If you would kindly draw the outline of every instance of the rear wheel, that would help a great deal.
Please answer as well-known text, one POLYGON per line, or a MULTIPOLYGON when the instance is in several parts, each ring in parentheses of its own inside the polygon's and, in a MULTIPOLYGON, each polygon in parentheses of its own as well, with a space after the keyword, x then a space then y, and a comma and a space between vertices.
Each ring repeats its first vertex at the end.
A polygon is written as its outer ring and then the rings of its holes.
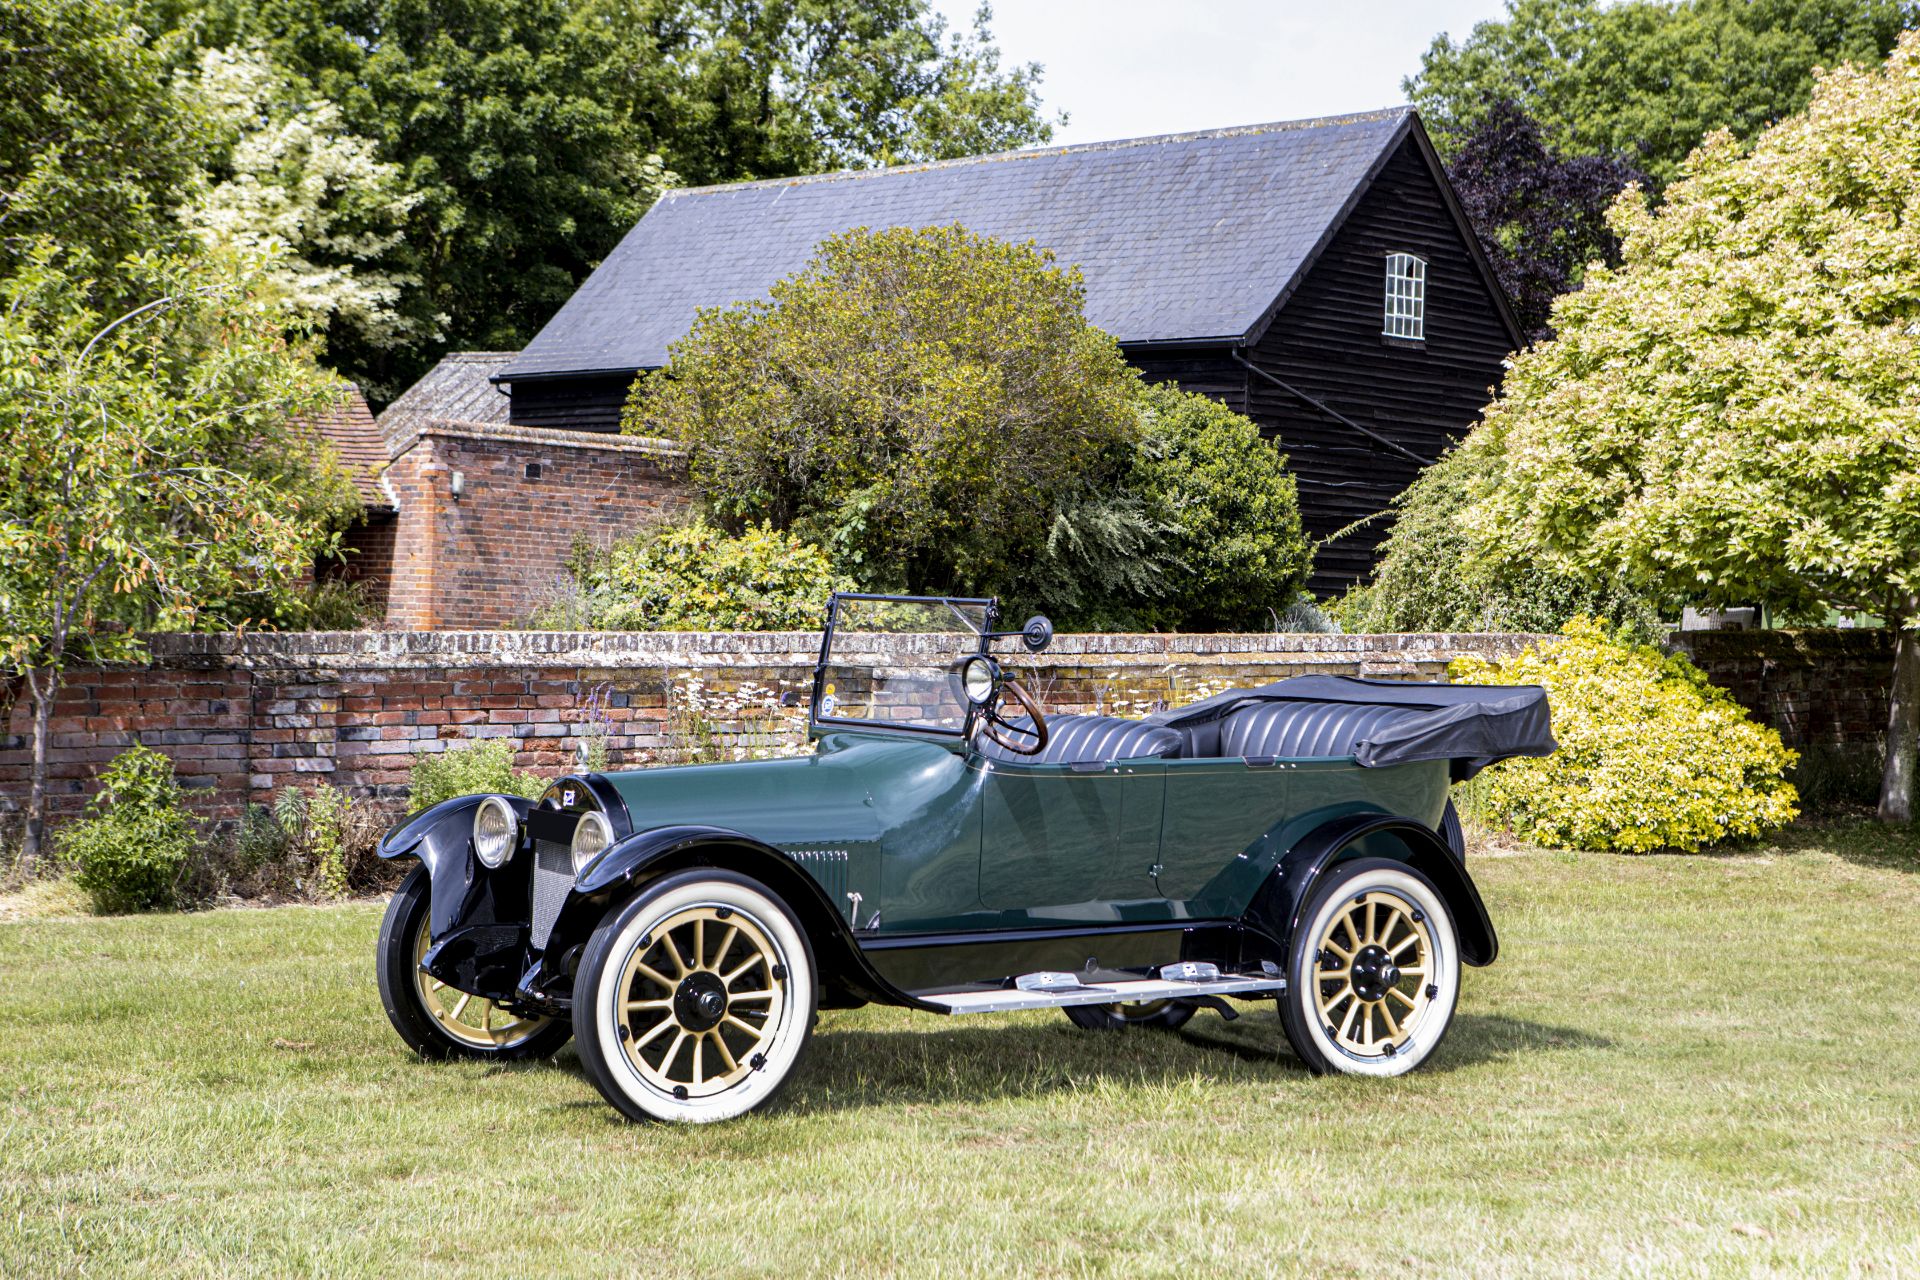
POLYGON ((1318 887, 1291 949, 1287 991, 1279 998, 1282 1023, 1291 1046, 1313 1071, 1386 1076, 1405 1074, 1430 1057, 1449 1028, 1459 993, 1459 957, 1454 925, 1444 900, 1426 877, 1405 864, 1383 859, 1359 859, 1335 865, 1318 887))
POLYGON ((1463 826, 1454 802, 1450 797, 1446 803, 1438 833, 1458 860, 1465 862, 1465 839, 1463 826))
POLYGON ((377 980, 383 1005, 400 1038, 423 1057, 438 1059, 516 1060, 549 1056, 566 1042, 572 1031, 563 1019, 524 1016, 484 996, 458 990, 426 973, 420 965, 429 947, 430 877, 424 863, 411 872, 390 900, 377 945, 377 980))
POLYGON ((789 909, 761 885, 734 873, 696 870, 664 878, 600 923, 586 949, 574 986, 573 1019, 581 1060, 601 1094, 629 1119, 702 1123, 728 1119, 770 1103, 798 1065, 811 1034, 817 1003, 815 965, 808 941, 789 909))
POLYGON ((1181 1000, 1168 999, 1126 1004, 1067 1006, 1062 1010, 1074 1024, 1084 1029, 1106 1031, 1145 1028, 1173 1031, 1186 1024, 1195 1012, 1194 1006, 1181 1000))

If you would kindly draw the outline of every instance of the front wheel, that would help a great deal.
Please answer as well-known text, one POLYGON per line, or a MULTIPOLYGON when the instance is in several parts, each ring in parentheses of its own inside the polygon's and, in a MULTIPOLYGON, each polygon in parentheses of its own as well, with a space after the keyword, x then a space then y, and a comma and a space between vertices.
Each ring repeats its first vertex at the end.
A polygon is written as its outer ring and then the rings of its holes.
POLYGON ((420 965, 429 947, 430 876, 424 864, 416 866, 390 900, 377 943, 377 983, 385 1011, 402 1040, 423 1057, 434 1059, 460 1058, 506 1061, 545 1057, 560 1049, 572 1032, 564 1020, 523 1016, 483 996, 460 991, 426 973, 420 965))
POLYGON ((693 870, 664 878, 601 922, 585 950, 574 986, 573 1029, 586 1073, 607 1100, 630 1119, 700 1123, 731 1119, 770 1102, 795 1070, 809 1040, 817 1006, 815 965, 808 941, 791 912, 761 885, 735 873, 693 870))
POLYGON ((1281 1022, 1292 1047, 1312 1071, 1395 1077, 1410 1071, 1430 1057, 1448 1030, 1458 998, 1460 965, 1454 923, 1445 902, 1428 878, 1401 862, 1369 858, 1336 864, 1318 887, 1291 947, 1287 989, 1280 998, 1281 1022))

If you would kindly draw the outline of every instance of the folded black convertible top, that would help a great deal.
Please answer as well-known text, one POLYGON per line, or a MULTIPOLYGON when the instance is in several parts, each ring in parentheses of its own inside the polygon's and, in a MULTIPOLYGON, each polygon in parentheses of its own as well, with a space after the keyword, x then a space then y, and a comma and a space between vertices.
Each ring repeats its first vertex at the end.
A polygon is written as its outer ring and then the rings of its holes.
POLYGON ((1545 690, 1538 686, 1484 686, 1388 681, 1342 676, 1299 676, 1253 689, 1230 691, 1189 706, 1147 717, 1147 722, 1179 729, 1220 719, 1239 708, 1261 702, 1286 701, 1351 704, 1403 708, 1411 714, 1396 717, 1354 745, 1355 761, 1363 767, 1379 767, 1411 761, 1449 760, 1457 782, 1500 760, 1521 756, 1546 756, 1555 750, 1545 690))

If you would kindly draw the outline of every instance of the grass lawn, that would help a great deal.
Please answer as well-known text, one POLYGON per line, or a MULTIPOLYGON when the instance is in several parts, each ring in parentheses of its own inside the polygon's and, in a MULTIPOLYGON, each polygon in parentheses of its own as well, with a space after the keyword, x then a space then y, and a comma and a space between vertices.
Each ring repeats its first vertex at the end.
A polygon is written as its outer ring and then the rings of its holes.
POLYGON ((1285 1051, 1270 1008, 1228 1024, 1203 1013, 1183 1035, 1081 1033, 1057 1013, 950 1020, 883 1009, 828 1013, 781 1111, 702 1130, 625 1125, 585 1082, 570 1049, 550 1063, 512 1068, 422 1064, 405 1053, 381 1014, 371 972, 377 905, 225 911, 190 916, 0 923, 0 1272, 10 1275, 285 1274, 1003 1275, 1920 1275, 1920 838, 1852 824, 1796 830, 1776 846, 1734 855, 1642 858, 1489 852, 1473 862, 1504 942, 1498 965, 1468 972, 1458 1021, 1432 1065, 1396 1082, 1313 1079, 1285 1051))

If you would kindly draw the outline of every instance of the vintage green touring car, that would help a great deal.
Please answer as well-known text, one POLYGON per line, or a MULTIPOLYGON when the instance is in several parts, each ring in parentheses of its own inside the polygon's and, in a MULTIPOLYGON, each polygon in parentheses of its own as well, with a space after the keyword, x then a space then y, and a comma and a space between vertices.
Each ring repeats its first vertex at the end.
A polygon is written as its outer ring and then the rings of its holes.
POLYGON ((880 1002, 946 1016, 1056 1007, 1085 1029, 1178 1028, 1203 1007, 1233 1017, 1235 1001, 1277 1000, 1287 1041, 1312 1070, 1395 1076, 1430 1058, 1449 1027, 1465 966, 1494 960, 1496 936, 1466 867, 1448 785, 1499 759, 1553 750, 1543 691, 1301 676, 1139 719, 1047 713, 995 657, 996 643, 1042 651, 1053 637, 1045 618, 1002 633, 994 600, 840 595, 832 598, 808 710, 812 752, 798 757, 565 776, 536 801, 487 794, 448 800, 405 821, 383 839, 382 856, 419 860, 390 903, 378 942, 378 988, 400 1037, 423 1056, 516 1059, 550 1054, 572 1037, 591 1081, 628 1118, 700 1122, 734 1117, 769 1102, 797 1069, 820 1010, 880 1002))

